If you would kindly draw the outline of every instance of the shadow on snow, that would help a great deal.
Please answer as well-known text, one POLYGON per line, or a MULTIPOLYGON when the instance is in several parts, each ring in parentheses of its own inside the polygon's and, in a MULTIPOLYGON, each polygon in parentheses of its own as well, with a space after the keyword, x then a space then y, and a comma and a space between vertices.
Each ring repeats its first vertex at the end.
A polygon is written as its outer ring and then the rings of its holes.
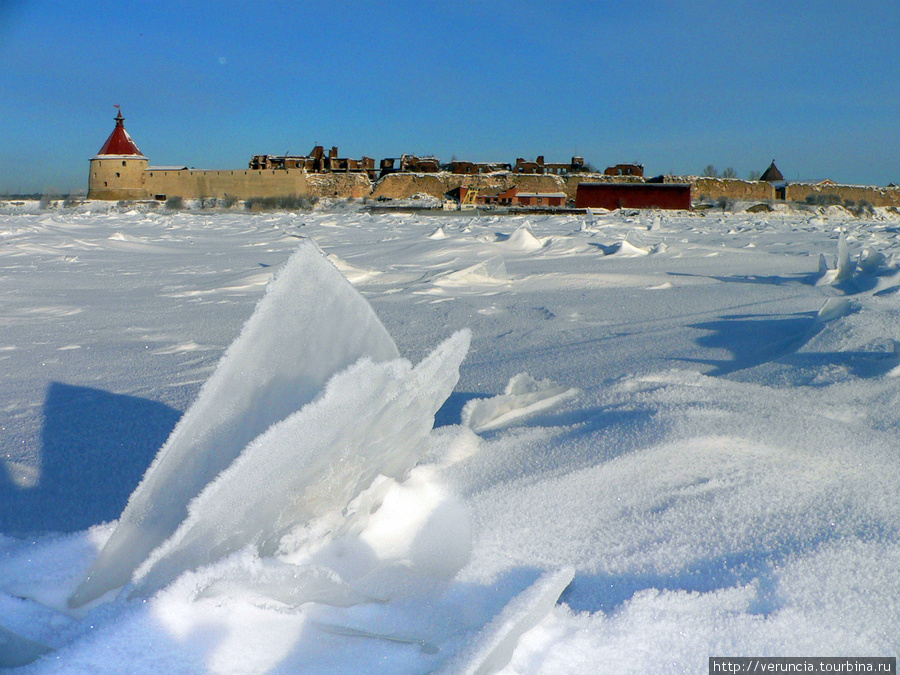
POLYGON ((693 361, 713 366, 708 375, 721 376, 763 364, 797 351, 821 329, 822 324, 817 322, 815 311, 789 316, 741 315, 726 316, 718 320, 691 325, 692 328, 708 331, 710 333, 697 339, 697 344, 708 349, 729 351, 732 355, 732 360, 714 359, 697 359, 693 361))
POLYGON ((115 394, 102 390, 54 382, 49 385, 44 401, 40 476, 37 485, 27 488, 18 487, 0 467, 0 532, 20 534, 44 531, 75 532, 119 516, 127 500, 180 417, 181 412, 160 403, 137 397, 115 394))

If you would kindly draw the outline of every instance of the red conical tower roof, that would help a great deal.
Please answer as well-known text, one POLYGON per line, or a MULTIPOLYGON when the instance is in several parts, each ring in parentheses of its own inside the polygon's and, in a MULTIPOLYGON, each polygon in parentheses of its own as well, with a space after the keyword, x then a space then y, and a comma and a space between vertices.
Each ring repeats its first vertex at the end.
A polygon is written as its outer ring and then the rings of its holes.
POLYGON ((120 110, 115 118, 116 126, 98 153, 98 155, 130 156, 137 156, 144 157, 136 145, 124 127, 124 118, 120 110))

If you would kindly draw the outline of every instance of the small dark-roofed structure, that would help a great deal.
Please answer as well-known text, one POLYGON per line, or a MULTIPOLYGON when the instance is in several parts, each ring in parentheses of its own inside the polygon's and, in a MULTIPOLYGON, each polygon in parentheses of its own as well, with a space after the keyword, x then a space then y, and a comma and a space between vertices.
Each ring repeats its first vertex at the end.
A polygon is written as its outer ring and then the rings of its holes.
POLYGON ((760 181, 773 183, 782 182, 786 179, 776 166, 774 159, 773 159, 769 167, 765 171, 760 178, 760 181))

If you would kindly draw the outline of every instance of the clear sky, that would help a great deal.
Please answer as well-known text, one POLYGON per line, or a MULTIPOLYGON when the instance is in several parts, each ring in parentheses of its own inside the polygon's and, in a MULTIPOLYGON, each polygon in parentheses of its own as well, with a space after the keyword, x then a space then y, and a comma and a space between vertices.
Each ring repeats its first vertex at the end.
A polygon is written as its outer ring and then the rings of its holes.
POLYGON ((647 173, 698 174, 708 165, 735 168, 740 178, 765 169, 773 157, 786 177, 882 185, 900 181, 900 4, 896 0, 825 2, 613 1, 319 0, 284 2, 43 0, 0 0, 0 193, 85 190, 89 161, 113 129, 114 104, 121 104, 128 131, 151 163, 222 169, 244 168, 253 154, 306 154, 315 144, 339 146, 341 156, 397 157, 405 152, 479 161, 514 162, 518 156, 565 162, 576 153, 598 168, 621 162, 643 162, 647 173))

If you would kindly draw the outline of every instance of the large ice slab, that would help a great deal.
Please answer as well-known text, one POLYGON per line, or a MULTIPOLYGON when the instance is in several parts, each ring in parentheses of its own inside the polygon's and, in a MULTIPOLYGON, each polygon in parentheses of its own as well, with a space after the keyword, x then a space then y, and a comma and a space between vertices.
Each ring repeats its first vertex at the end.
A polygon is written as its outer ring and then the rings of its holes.
POLYGON ((187 515, 187 505, 202 489, 233 461, 247 444, 275 423, 281 421, 317 396, 331 376, 366 356, 375 362, 395 360, 399 355, 394 342, 369 305, 311 241, 304 241, 276 276, 241 333, 224 354, 215 371, 170 436, 127 503, 117 527, 87 575, 69 600, 75 608, 127 583, 148 554, 171 535, 187 515))
POLYGON ((454 389, 459 377, 459 366, 468 351, 470 332, 462 330, 444 342, 415 368, 404 359, 378 363, 365 359, 333 377, 321 397, 267 431, 247 447, 238 459, 190 503, 188 518, 138 571, 135 592, 144 596, 168 584, 185 571, 219 559, 252 543, 265 555, 276 553, 281 537, 296 525, 344 508, 380 474, 401 480, 413 466, 434 424, 434 415, 454 389))

